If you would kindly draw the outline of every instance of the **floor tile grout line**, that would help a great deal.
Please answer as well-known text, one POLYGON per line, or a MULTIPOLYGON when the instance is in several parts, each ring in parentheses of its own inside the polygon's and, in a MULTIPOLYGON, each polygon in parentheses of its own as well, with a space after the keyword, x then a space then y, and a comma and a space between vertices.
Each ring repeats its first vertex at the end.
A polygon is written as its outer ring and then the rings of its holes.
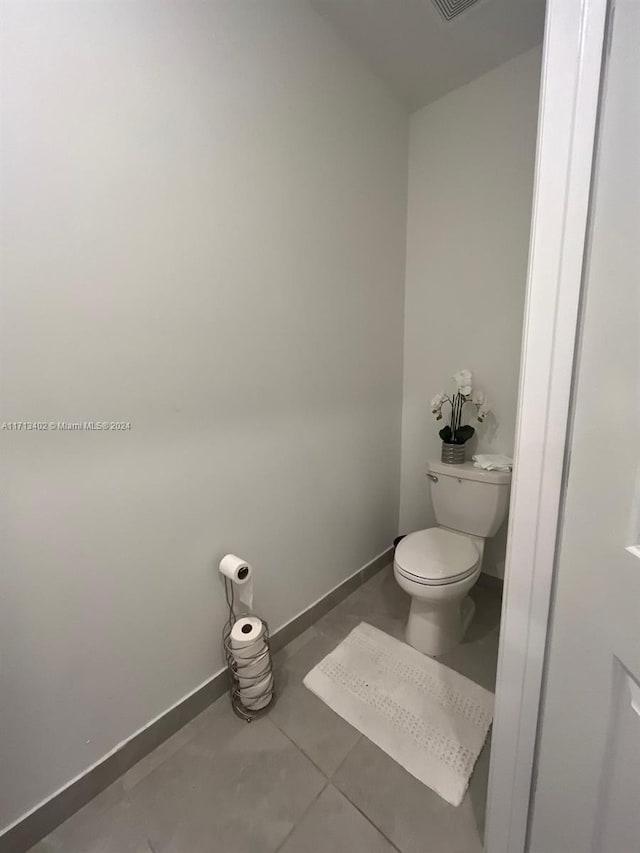
POLYGON ((391 846, 398 853, 404 853, 369 816, 364 812, 362 808, 355 803, 349 796, 349 795, 330 779, 329 782, 365 819, 391 846))
POLYGON ((364 734, 354 727, 353 727, 356 732, 357 730, 359 737, 352 747, 350 747, 346 754, 335 769, 329 776, 330 781, 332 781, 334 776, 335 776, 345 763, 355 749, 361 742, 363 738, 368 740, 364 734))
POLYGON ((360 733, 360 737, 353 746, 349 750, 338 766, 333 772, 329 778, 329 782, 366 820, 369 824, 373 826, 398 853, 403 853, 395 844, 355 802, 350 798, 348 794, 339 787, 334 780, 335 776, 346 762, 358 745, 364 740, 371 742, 364 734, 360 733))
MULTIPOLYGON (((317 802, 325 790, 330 786, 334 787, 343 796, 345 795, 334 786, 331 780, 333 774, 339 769, 358 743, 365 737, 360 732, 358 739, 348 751, 335 770, 331 773, 326 773, 306 752, 303 748, 299 746, 277 722, 269 716, 271 722, 291 743, 297 751, 305 757, 321 774, 325 781, 322 788, 296 821, 285 837, 275 850, 274 853, 281 851, 298 826, 301 824, 305 817, 317 802)), ((397 852, 398 848, 368 819, 367 815, 363 815, 369 824, 371 824, 392 846, 397 852)), ((322 620, 318 620, 308 627, 315 628, 319 636, 326 636, 316 626, 322 620)), ((292 660, 300 652, 305 649, 306 643, 292 656, 292 660)), ((358 591, 363 587, 361 585, 354 592, 358 591)), ((346 796, 347 802, 351 802, 346 796)), ((361 813, 359 809, 356 810, 361 813)))
POLYGON ((322 788, 300 815, 282 841, 275 849, 272 853, 277 853, 282 850, 282 849, 295 830, 301 823, 304 818, 311 809, 317 802, 322 794, 330 784, 330 782, 325 776, 325 783, 322 788))
POLYGON ((292 739, 288 733, 277 724, 274 720, 269 717, 267 717, 270 721, 285 737, 296 749, 299 752, 318 770, 327 781, 330 781, 330 775, 319 766, 302 748, 292 739))

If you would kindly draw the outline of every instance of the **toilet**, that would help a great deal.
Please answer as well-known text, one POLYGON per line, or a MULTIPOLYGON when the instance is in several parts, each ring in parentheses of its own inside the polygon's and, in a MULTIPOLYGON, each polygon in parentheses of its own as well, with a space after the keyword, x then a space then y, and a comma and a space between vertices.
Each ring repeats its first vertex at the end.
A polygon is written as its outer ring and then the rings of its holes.
POLYGON ((473 618, 475 606, 468 594, 480 575, 485 541, 497 532, 507 515, 511 480, 511 472, 490 471, 475 467, 471 461, 455 465, 431 461, 427 469, 437 526, 415 532, 404 537, 397 546, 394 559, 394 575, 401 588, 411 596, 411 606, 406 631, 406 642, 425 654, 436 656, 444 654, 459 644, 473 618))

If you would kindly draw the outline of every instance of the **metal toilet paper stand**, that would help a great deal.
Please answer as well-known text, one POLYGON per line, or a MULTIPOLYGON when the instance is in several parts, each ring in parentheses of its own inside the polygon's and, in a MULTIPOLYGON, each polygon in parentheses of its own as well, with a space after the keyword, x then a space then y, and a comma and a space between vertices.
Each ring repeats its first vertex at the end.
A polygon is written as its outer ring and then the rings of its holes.
POLYGON ((271 696, 265 707, 253 708, 246 707, 241 700, 241 687, 239 679, 237 663, 231 643, 231 631, 237 619, 234 606, 234 594, 233 583, 225 576, 225 593, 229 611, 229 618, 223 629, 223 644, 227 665, 229 680, 231 705, 236 715, 247 722, 251 722, 255 718, 267 712, 271 707, 275 699, 275 692, 268 625, 265 620, 260 620, 264 627, 264 632, 261 637, 264 641, 264 646, 261 651, 252 656, 243 656, 243 664, 256 673, 249 676, 243 676, 242 688, 246 690, 259 684, 262 680, 266 679, 266 687, 260 692, 251 697, 251 705, 260 705, 270 692, 271 696))

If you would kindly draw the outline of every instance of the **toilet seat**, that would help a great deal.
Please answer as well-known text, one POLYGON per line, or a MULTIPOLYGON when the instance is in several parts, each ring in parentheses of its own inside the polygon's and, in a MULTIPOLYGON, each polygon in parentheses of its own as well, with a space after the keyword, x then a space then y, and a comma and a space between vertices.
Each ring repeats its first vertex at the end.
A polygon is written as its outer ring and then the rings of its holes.
POLYGON ((430 586, 437 586, 454 583, 463 580, 473 574, 480 560, 480 551, 470 538, 464 535, 440 528, 430 528, 412 533, 403 538, 396 548, 395 557, 396 569, 407 579, 420 584, 430 586))

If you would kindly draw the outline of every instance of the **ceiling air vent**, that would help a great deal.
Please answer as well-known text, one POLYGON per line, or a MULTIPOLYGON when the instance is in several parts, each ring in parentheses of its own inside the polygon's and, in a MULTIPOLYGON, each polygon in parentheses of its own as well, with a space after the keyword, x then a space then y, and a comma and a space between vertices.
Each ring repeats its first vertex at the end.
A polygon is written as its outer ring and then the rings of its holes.
POLYGON ((434 4, 448 22, 476 3, 479 0, 433 0, 434 4))

